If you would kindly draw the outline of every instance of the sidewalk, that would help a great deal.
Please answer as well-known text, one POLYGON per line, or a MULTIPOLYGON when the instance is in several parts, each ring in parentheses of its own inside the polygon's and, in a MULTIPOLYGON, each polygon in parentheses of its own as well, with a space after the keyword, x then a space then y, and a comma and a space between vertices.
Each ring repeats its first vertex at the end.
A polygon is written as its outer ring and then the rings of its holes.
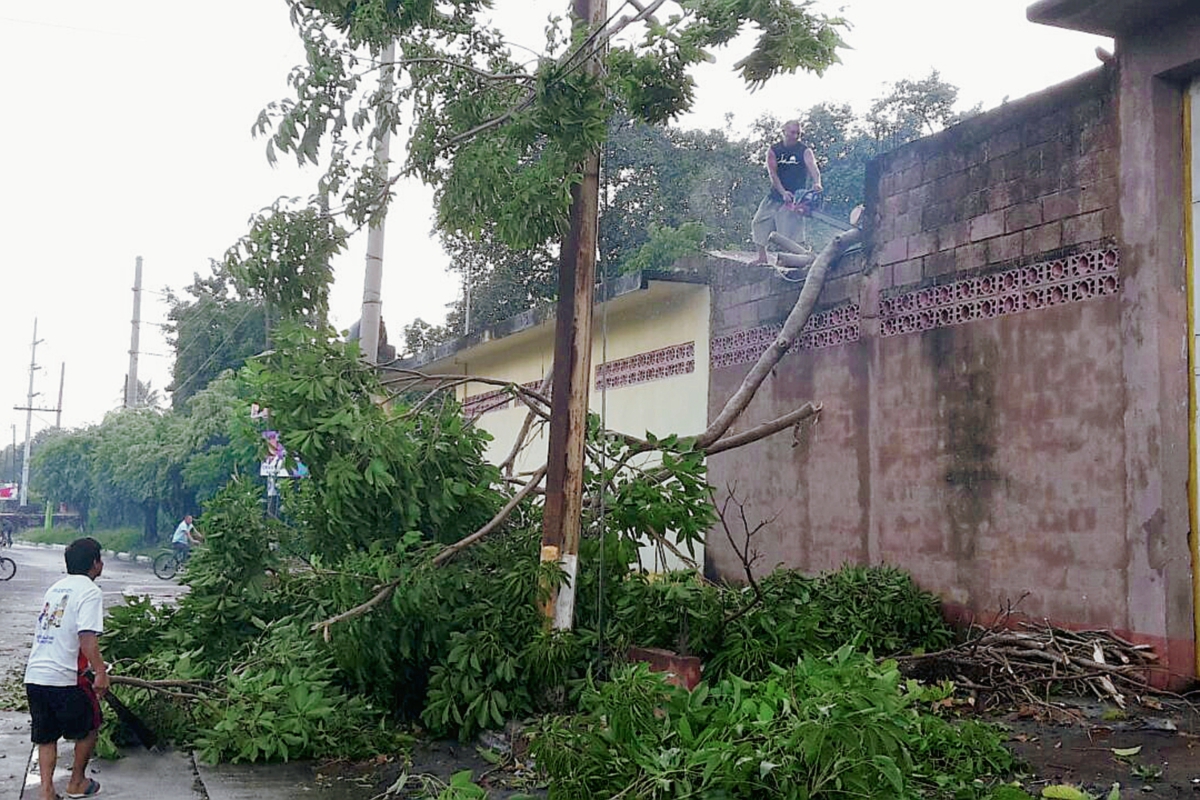
MULTIPOLYGON (((318 800, 365 800, 376 794, 369 788, 346 783, 329 785, 317 782, 314 767, 308 763, 257 765, 222 765, 210 767, 197 763, 191 753, 168 750, 153 753, 137 747, 123 751, 123 757, 115 761, 92 760, 87 775, 102 784, 101 797, 130 800, 289 800, 301 796, 318 800)), ((28 740, 27 720, 18 734, 13 732, 15 715, 7 714, 0 717, 0 797, 4 800, 37 800, 39 780, 36 757, 28 740), (17 780, 8 780, 10 771, 16 773, 17 780)), ((54 786, 64 795, 74 746, 64 741, 60 746, 54 786)))

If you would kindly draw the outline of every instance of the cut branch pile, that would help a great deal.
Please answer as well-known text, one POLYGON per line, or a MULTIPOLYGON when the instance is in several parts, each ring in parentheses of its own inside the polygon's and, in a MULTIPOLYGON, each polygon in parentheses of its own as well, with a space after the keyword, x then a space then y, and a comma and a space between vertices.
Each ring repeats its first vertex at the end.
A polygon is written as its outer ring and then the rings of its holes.
POLYGON ((900 668, 906 675, 928 679, 952 679, 959 687, 989 694, 991 700, 1006 702, 1043 701, 1049 693, 1073 692, 1081 695, 1094 694, 1100 701, 1110 701, 1122 708, 1126 707, 1128 697, 1162 693, 1149 683, 1150 674, 1158 668, 1157 657, 1149 645, 1133 644, 1105 630, 1069 631, 1044 623, 1021 622, 1016 629, 997 627, 987 629, 973 627, 967 640, 956 646, 932 653, 898 657, 900 668))

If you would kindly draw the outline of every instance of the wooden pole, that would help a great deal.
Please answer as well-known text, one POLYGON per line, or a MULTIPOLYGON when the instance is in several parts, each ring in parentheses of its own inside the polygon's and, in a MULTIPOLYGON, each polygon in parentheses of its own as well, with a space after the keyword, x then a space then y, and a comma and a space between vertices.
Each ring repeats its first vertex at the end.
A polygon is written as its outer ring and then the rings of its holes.
MULTIPOLYGON (((555 630, 569 630, 573 625, 575 589, 581 528, 584 458, 591 362, 591 343, 599 201, 599 151, 593 151, 581 165, 582 181, 572 189, 570 230, 560 252, 550 424, 541 560, 558 562, 568 577, 565 585, 552 592, 544 612, 555 630)), ((587 26, 589 31, 599 30, 607 15, 607 0, 572 0, 574 24, 587 26)), ((594 75, 599 73, 602 58, 598 52, 587 59, 584 69, 594 75)))

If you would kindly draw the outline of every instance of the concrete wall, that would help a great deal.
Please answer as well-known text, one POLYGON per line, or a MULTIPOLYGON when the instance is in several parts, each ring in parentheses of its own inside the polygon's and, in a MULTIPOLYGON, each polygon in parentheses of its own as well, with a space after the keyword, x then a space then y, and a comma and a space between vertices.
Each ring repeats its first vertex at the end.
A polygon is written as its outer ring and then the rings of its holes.
MULTIPOLYGON (((609 428, 641 437, 646 433, 696 435, 707 426, 709 288, 704 284, 650 282, 648 288, 615 298, 595 309, 590 408, 595 414, 604 414, 609 428)), ((554 327, 551 319, 529 329, 462 352, 443 363, 432 365, 431 370, 500 378, 537 387, 552 364, 554 327)), ((488 402, 487 395, 495 397, 496 387, 471 382, 458 389, 467 413, 479 413, 477 424, 494 436, 486 455, 495 464, 507 457, 527 412, 525 407, 500 396, 488 402)), ((548 426, 535 427, 517 464, 517 471, 532 471, 545 463, 549 434, 548 426)), ((662 558, 656 547, 646 546, 642 554, 642 564, 656 572, 683 566, 670 552, 662 558)), ((704 563, 702 547, 695 553, 698 563, 704 563)))
POLYGON ((1200 73, 1200 13, 1193 9, 1118 40, 1120 236, 1122 251, 1122 340, 1127 403, 1125 412, 1126 504, 1125 527, 1128 558, 1128 598, 1133 628, 1155 635, 1172 664, 1194 663, 1196 634, 1192 574, 1197 558, 1189 545, 1189 502, 1195 504, 1194 465, 1189 465, 1187 276, 1183 235, 1184 179, 1182 136, 1183 94, 1186 82, 1200 73))
MULTIPOLYGON (((710 479, 721 489, 733 488, 757 518, 778 517, 758 539, 761 571, 780 563, 810 571, 828 570, 846 562, 899 564, 961 612, 987 614, 1013 602, 1022 613, 1066 625, 1108 627, 1158 645, 1173 672, 1194 675, 1186 484, 1187 392, 1180 356, 1186 324, 1181 290, 1182 258, 1166 269, 1153 245, 1174 253, 1182 195, 1160 181, 1147 187, 1141 165, 1158 163, 1170 137, 1153 123, 1172 106, 1132 109, 1119 102, 1129 72, 1104 68, 896 150, 874 163, 868 173, 865 251, 841 264, 822 299, 815 333, 852 317, 855 322, 834 335, 818 335, 786 356, 750 408, 744 425, 784 413, 810 398, 825 406, 818 424, 794 438, 782 436, 710 459, 710 479), (1127 141, 1133 120, 1149 128, 1127 141)), ((797 295, 794 285, 728 273, 714 287, 711 406, 715 412, 749 369, 749 357, 723 358, 724 342, 781 321, 797 295)), ((712 537, 707 547, 712 571, 735 579, 742 569, 723 537, 712 537)))

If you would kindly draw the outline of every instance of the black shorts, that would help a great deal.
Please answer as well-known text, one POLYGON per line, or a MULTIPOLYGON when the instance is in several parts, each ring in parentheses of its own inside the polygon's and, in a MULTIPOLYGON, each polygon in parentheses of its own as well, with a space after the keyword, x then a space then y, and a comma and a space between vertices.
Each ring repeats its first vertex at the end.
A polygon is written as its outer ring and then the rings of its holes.
POLYGON ((52 744, 60 738, 77 740, 85 738, 98 727, 98 706, 85 690, 78 686, 48 686, 25 684, 32 719, 31 739, 34 744, 52 744))

